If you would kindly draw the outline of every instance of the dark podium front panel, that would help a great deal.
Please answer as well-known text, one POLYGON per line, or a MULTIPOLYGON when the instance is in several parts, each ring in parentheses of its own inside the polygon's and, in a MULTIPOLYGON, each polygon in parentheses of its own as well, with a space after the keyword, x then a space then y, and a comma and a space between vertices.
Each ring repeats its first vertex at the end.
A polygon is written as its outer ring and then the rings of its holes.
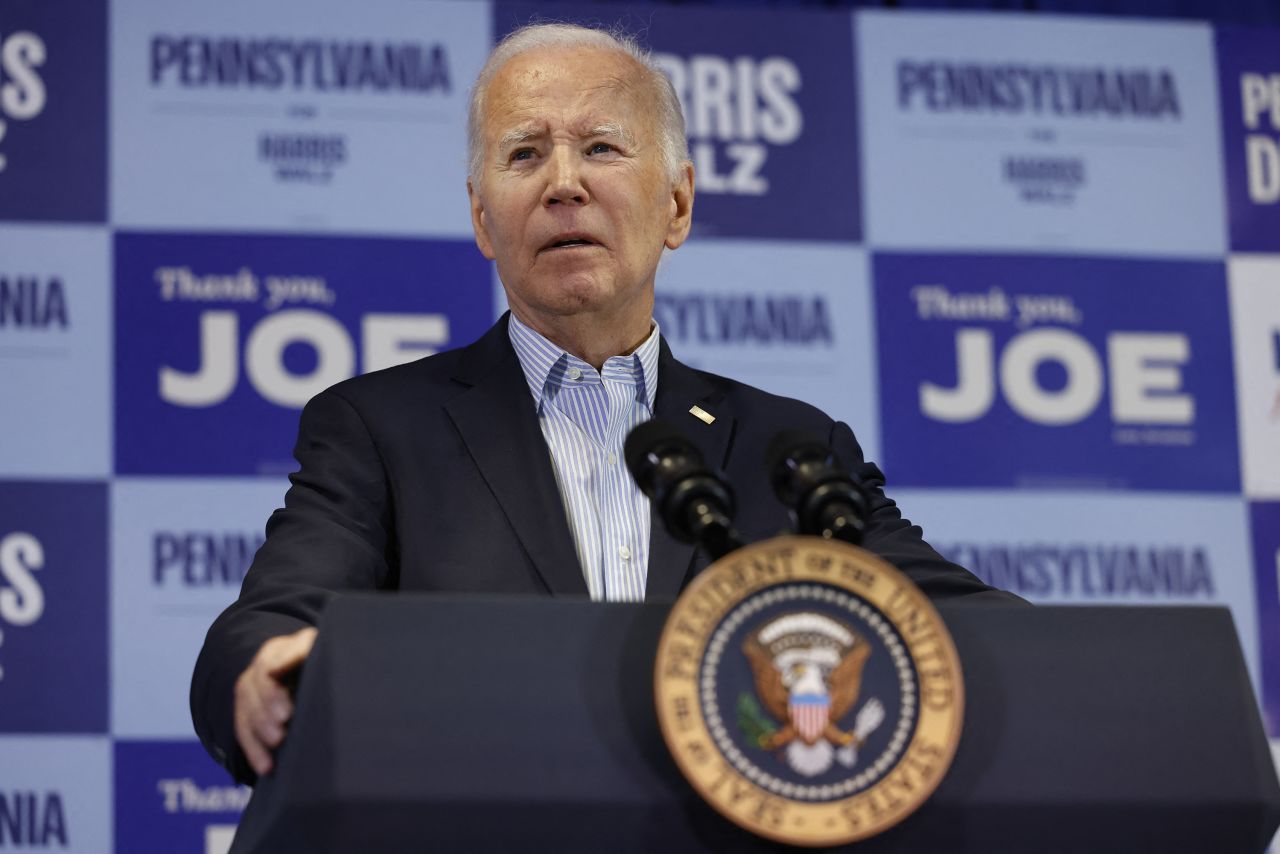
MULTIPOLYGON (((338 598, 326 612, 318 642, 301 681, 298 712, 274 773, 259 782, 232 852, 584 851, 705 852, 788 850, 743 832, 703 804, 678 772, 660 736, 653 707, 652 662, 668 604, 614 605, 565 600, 365 595, 338 598)), ((931 800, 901 825, 848 849, 861 852, 1261 852, 1280 821, 1280 790, 1230 615, 1219 608, 1011 608, 987 605, 941 606, 963 662, 967 695, 963 738, 951 769, 931 800)))

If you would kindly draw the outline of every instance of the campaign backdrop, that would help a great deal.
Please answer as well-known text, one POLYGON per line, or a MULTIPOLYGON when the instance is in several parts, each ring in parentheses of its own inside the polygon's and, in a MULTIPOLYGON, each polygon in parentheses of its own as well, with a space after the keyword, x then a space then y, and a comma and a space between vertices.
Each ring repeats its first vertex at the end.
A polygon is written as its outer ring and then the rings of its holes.
POLYGON ((109 234, 100 226, 0 223, 0 384, 5 400, 0 410, 0 477, 78 477, 104 479, 112 474, 112 325, 112 282, 109 234))
POLYGON ((1232 330, 1235 347, 1235 367, 1240 393, 1238 403, 1244 489, 1250 496, 1280 498, 1280 255, 1234 255, 1229 263, 1232 330))
POLYGON ((875 246, 1191 256, 1221 255, 1225 239, 1212 30, 1207 24, 1118 21, 1046 16, 897 14, 867 12, 857 16, 859 87, 863 108, 868 242, 875 246), (981 215, 958 215, 958 210, 981 211, 981 215))
POLYGON ((0 23, 0 221, 105 222, 108 149, 106 143, 107 99, 107 5, 105 0, 72 0, 56 4, 22 0, 6 4, 0 23))
POLYGON ((428 239, 245 235, 145 234, 118 232, 115 239, 116 325, 115 371, 116 471, 121 474, 285 474, 293 469, 290 452, 300 410, 310 397, 338 381, 471 342, 490 325, 494 313, 487 261, 469 243, 428 239), (216 431, 220 440, 210 443, 208 431, 216 431))
POLYGON ((697 180, 693 238, 660 265, 654 318, 679 359, 815 405, 850 423, 902 507, 942 552, 991 582, 1042 604, 1214 605, 1230 608, 1277 752, 1280 748, 1280 32, 1196 23, 1022 14, 423 0, 291 0, 182 5, 160 0, 7 0, 0 20, 0 849, 223 854, 248 796, 196 743, 186 707, 191 668, 209 622, 233 598, 286 488, 299 411, 308 398, 335 381, 472 342, 506 309, 499 280, 473 244, 465 183, 467 90, 495 39, 533 19, 620 25, 652 48, 683 107, 697 180))
POLYGON ((1280 58, 1276 53, 1276 32, 1263 30, 1253 31, 1225 26, 1217 31, 1222 118, 1222 136, 1229 218, 1230 249, 1243 252, 1280 252, 1280 58))
POLYGON ((455 177, 463 161, 467 90, 484 60, 490 41, 489 11, 485 3, 337 2, 259 4, 247 0, 189 5, 152 0, 119 0, 112 4, 111 210, 113 223, 130 228, 240 232, 250 230, 468 236, 470 231, 464 186, 455 177))
POLYGON ((0 788, 0 850, 71 852, 75 854, 100 854, 109 843, 114 822, 111 771, 111 740, 105 736, 16 736, 0 735, 0 768, 5 769, 0 788))
POLYGON ((874 258, 877 324, 881 337, 880 383, 885 429, 884 463, 901 483, 911 485, 1078 487, 1236 492, 1240 483, 1226 283, 1222 262, 1072 257, 903 254, 883 253, 874 258))
POLYGON ((1280 647, 1280 501, 1251 504, 1252 542, 1256 573, 1257 623, 1260 629, 1259 642, 1264 653, 1260 660, 1263 704, 1271 737, 1275 740, 1280 728, 1280 662, 1274 652, 1280 647))

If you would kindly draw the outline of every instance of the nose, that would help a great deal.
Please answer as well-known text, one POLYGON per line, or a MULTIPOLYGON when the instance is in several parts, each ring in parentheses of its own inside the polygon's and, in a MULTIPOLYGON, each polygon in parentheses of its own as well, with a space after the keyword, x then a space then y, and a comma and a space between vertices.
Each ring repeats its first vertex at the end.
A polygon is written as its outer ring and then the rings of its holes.
POLYGON ((547 164, 547 182, 542 201, 545 207, 561 204, 584 205, 589 201, 589 195, 583 182, 579 158, 568 146, 555 146, 547 164))

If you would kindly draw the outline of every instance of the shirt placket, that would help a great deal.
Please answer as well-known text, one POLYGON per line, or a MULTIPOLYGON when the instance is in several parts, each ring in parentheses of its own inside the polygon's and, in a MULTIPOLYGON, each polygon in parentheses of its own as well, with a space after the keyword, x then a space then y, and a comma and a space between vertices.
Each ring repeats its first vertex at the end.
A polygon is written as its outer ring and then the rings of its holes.
POLYGON ((639 601, 643 599, 645 567, 634 514, 631 479, 621 458, 625 430, 630 422, 628 415, 635 402, 636 388, 632 375, 625 369, 614 369, 607 364, 602 384, 608 399, 608 420, 604 440, 599 448, 601 504, 609 509, 602 516, 603 563, 606 586, 606 598, 611 601, 639 601))
POLYGON ((586 452, 581 458, 587 468, 578 479, 580 489, 570 510, 586 539, 581 545, 585 549, 581 553, 591 599, 607 599, 609 570, 604 560, 608 552, 605 534, 609 509, 601 500, 600 478, 601 474, 600 450, 606 438, 609 407, 607 393, 594 370, 576 366, 571 359, 564 374, 558 406, 565 419, 575 427, 587 441, 586 445, 579 444, 579 452, 586 452), (589 548, 593 539, 596 548, 589 548))

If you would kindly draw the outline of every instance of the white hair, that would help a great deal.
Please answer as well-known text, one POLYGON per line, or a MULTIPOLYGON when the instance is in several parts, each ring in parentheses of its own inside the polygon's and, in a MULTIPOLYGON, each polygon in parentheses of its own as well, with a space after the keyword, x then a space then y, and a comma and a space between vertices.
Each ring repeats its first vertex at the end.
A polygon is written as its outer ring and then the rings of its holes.
POLYGON ((541 49, 600 49, 617 51, 637 62, 640 84, 650 88, 657 106, 657 127, 663 164, 673 183, 677 181, 682 167, 689 159, 684 119, 677 95, 670 81, 653 60, 650 52, 640 46, 636 40, 620 30, 607 30, 562 23, 529 24, 510 33, 493 49, 471 89, 467 126, 469 169, 469 176, 474 183, 479 181, 484 155, 483 122, 487 89, 499 70, 510 60, 526 52, 541 49))

